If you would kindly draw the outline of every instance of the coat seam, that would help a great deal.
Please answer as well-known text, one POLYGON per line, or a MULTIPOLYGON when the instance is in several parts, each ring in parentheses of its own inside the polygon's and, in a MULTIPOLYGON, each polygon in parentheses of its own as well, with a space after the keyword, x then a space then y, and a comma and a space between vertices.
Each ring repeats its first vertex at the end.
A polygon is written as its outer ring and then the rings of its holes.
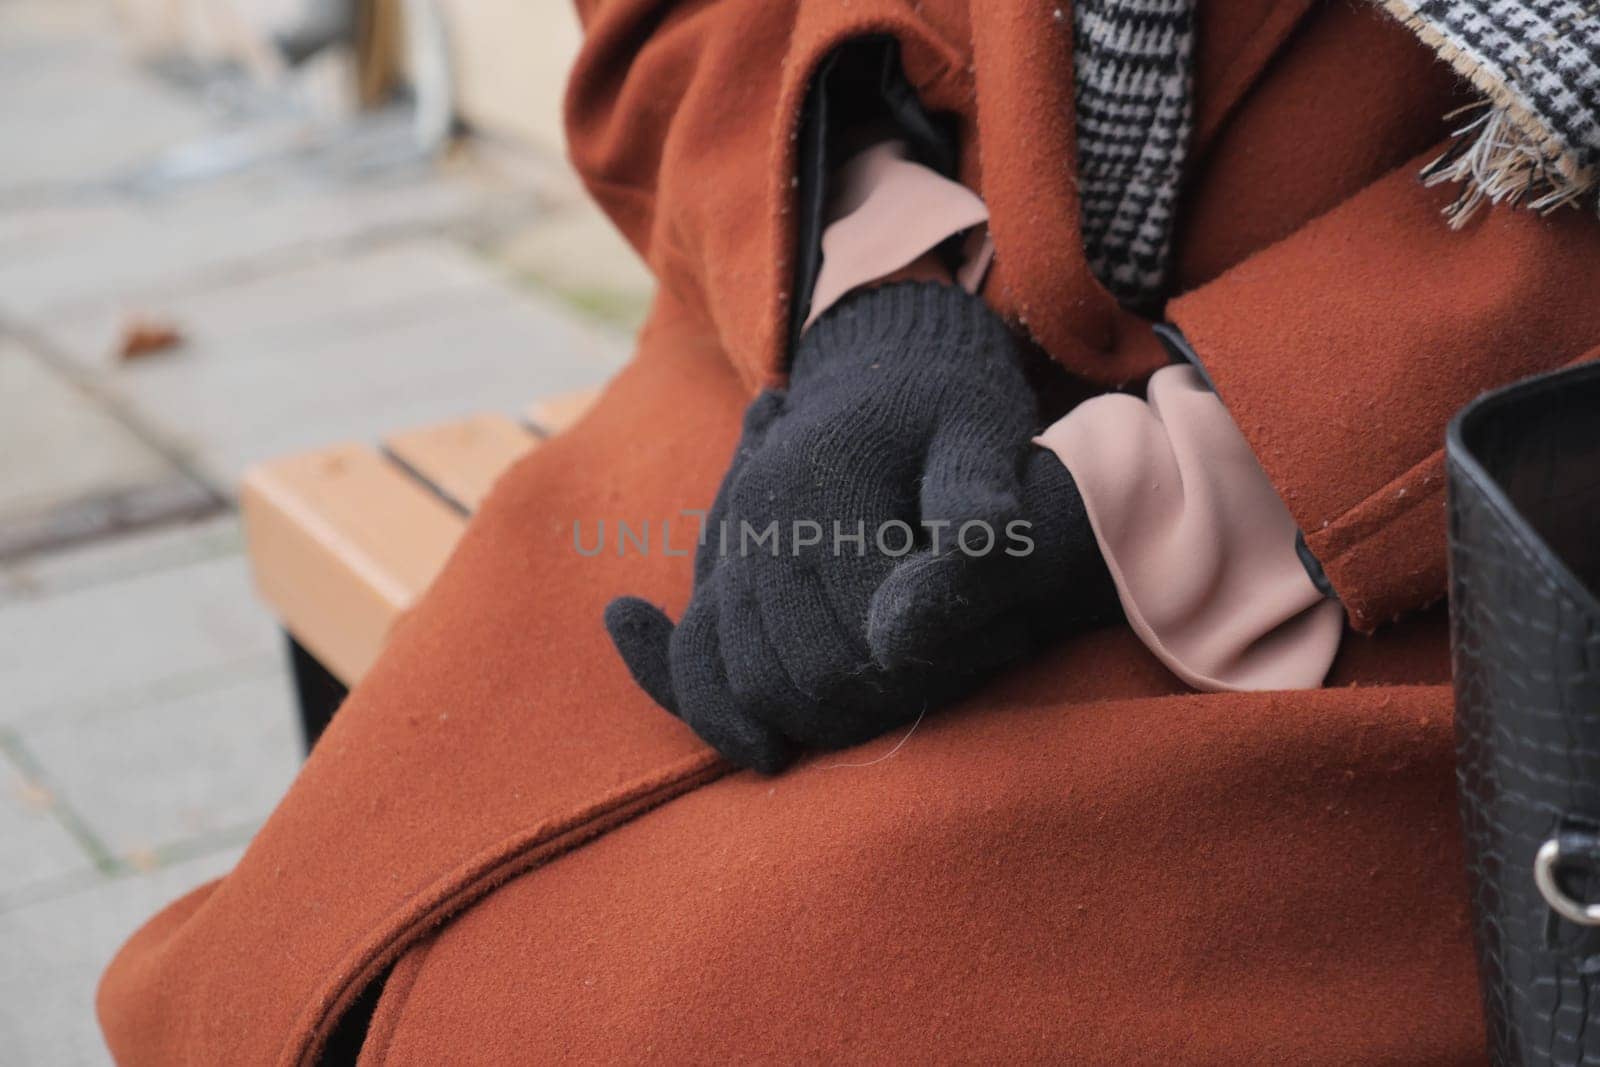
MULTIPOLYGON (((1316 551, 1316 545, 1308 545, 1326 567, 1345 559, 1358 549, 1384 534, 1393 522, 1410 514, 1418 505, 1435 500, 1446 491, 1444 478, 1446 450, 1442 444, 1403 472, 1348 507, 1341 509, 1337 517, 1319 531, 1307 535, 1309 541, 1325 544, 1341 533, 1350 532, 1353 539, 1341 545, 1336 555, 1323 559, 1316 551), (1431 487, 1416 493, 1371 529, 1363 533, 1353 533, 1359 513, 1382 502, 1385 495, 1405 490, 1426 475, 1425 467, 1438 463, 1440 474, 1437 488, 1431 487)), ((1600 359, 1600 348, 1586 350, 1561 366, 1571 367, 1600 359)))
MULTIPOLYGON (((393 1012, 394 1024, 382 1036, 382 1046, 370 1049, 364 1046, 358 1055, 358 1067, 383 1067, 388 1061, 390 1052, 407 1004, 408 1004, 426 960, 437 941, 429 937, 412 948, 401 953, 394 965, 396 969, 416 952, 416 957, 406 985, 398 994, 398 1000, 388 1008, 393 1012)), ((390 990, 387 985, 383 995, 387 996, 390 990)), ((373 1036, 369 1032, 368 1041, 373 1036)))
POLYGON ((367 936, 329 969, 335 976, 311 995, 302 1006, 275 1061, 285 1067, 309 1067, 335 1019, 379 972, 416 943, 416 936, 453 918, 498 886, 538 866, 604 835, 658 806, 730 773, 731 767, 708 750, 683 760, 661 773, 636 780, 613 791, 602 800, 545 819, 522 834, 504 838, 411 896, 408 902, 381 919, 379 933, 367 936))

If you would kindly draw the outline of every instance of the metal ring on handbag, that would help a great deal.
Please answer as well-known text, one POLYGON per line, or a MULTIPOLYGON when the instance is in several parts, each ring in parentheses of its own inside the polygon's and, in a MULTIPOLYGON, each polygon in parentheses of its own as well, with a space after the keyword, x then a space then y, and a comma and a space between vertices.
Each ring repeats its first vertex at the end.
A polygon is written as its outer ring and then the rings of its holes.
POLYGON ((1534 878, 1539 891, 1550 908, 1561 916, 1576 924, 1587 926, 1600 926, 1600 903, 1587 904, 1573 899, 1561 886, 1556 874, 1564 859, 1560 838, 1552 837, 1543 842, 1536 855, 1534 865, 1534 878))

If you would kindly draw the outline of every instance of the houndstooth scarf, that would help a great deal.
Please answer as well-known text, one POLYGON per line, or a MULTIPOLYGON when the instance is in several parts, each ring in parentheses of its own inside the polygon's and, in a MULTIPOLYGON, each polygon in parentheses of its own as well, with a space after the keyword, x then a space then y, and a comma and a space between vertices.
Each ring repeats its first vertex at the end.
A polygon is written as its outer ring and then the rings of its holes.
POLYGON ((1452 222, 1460 226, 1484 203, 1510 202, 1543 212, 1593 195, 1600 163, 1600 0, 1382 0, 1384 6, 1486 98, 1476 117, 1459 131, 1455 145, 1424 172, 1428 182, 1463 182, 1462 194, 1450 211, 1452 222))
MULTIPOLYGON (((1462 193, 1446 213, 1452 225, 1461 226, 1485 203, 1511 202, 1540 212, 1593 197, 1600 186, 1600 0, 1377 0, 1485 97, 1445 153, 1422 172, 1425 182, 1459 182, 1462 193)), ((1177 199, 1192 121, 1190 98, 1194 44, 1193 0, 1077 0, 1073 5, 1080 224, 1090 266, 1109 290, 1128 306, 1147 311, 1159 303, 1163 295, 1177 199)))
POLYGON ((1073 5, 1076 137, 1081 232, 1091 270, 1119 300, 1142 309, 1159 299, 1164 284, 1176 204, 1191 125, 1191 71, 1193 48, 1193 0, 1077 0, 1073 5))

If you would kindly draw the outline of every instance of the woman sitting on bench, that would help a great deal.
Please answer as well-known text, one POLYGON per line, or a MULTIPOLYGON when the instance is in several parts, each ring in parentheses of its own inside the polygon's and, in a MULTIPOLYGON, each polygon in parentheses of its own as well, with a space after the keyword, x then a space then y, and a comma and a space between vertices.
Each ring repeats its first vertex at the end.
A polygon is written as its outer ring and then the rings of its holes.
POLYGON ((512 467, 474 518, 450 563, 349 698, 233 874, 172 904, 136 934, 107 971, 98 1005, 110 1047, 123 1064, 712 1060, 1477 1063, 1484 1050, 1452 785, 1441 445, 1449 415, 1483 389, 1600 354, 1600 226, 1582 168, 1495 161, 1508 127, 1492 110, 1493 143, 1452 146, 1450 113, 1478 98, 1428 46, 1434 26, 1398 2, 1087 0, 1059 7, 1020 0, 579 0, 588 35, 567 104, 572 155, 592 192, 657 273, 660 290, 633 361, 580 424, 512 467), (614 538, 618 522, 672 531, 643 550, 614 538), (1528 210, 1581 196, 1585 209, 1528 210))

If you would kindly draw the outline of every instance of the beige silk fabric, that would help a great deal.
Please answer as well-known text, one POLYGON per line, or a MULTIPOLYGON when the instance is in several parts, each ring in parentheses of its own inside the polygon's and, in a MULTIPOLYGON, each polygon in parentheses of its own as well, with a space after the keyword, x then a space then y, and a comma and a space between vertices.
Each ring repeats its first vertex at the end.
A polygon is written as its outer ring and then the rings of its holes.
POLYGON ((1204 690, 1306 689, 1321 686, 1340 644, 1344 622, 1343 608, 1317 590, 1297 555, 1295 524, 1227 411, 1191 365, 1162 368, 1150 380, 1146 399, 1111 393, 1084 402, 1037 438, 1063 461, 1076 481, 1131 626, 1152 651, 1186 683, 1204 690))
MULTIPOLYGON (((963 186, 905 158, 905 146, 899 141, 876 144, 851 158, 835 176, 836 189, 828 208, 829 221, 821 238, 823 258, 813 291, 807 326, 849 291, 904 268, 951 236, 987 224, 988 212, 982 200, 963 186)), ((968 291, 976 292, 989 257, 985 241, 958 271, 958 279, 968 291)))

